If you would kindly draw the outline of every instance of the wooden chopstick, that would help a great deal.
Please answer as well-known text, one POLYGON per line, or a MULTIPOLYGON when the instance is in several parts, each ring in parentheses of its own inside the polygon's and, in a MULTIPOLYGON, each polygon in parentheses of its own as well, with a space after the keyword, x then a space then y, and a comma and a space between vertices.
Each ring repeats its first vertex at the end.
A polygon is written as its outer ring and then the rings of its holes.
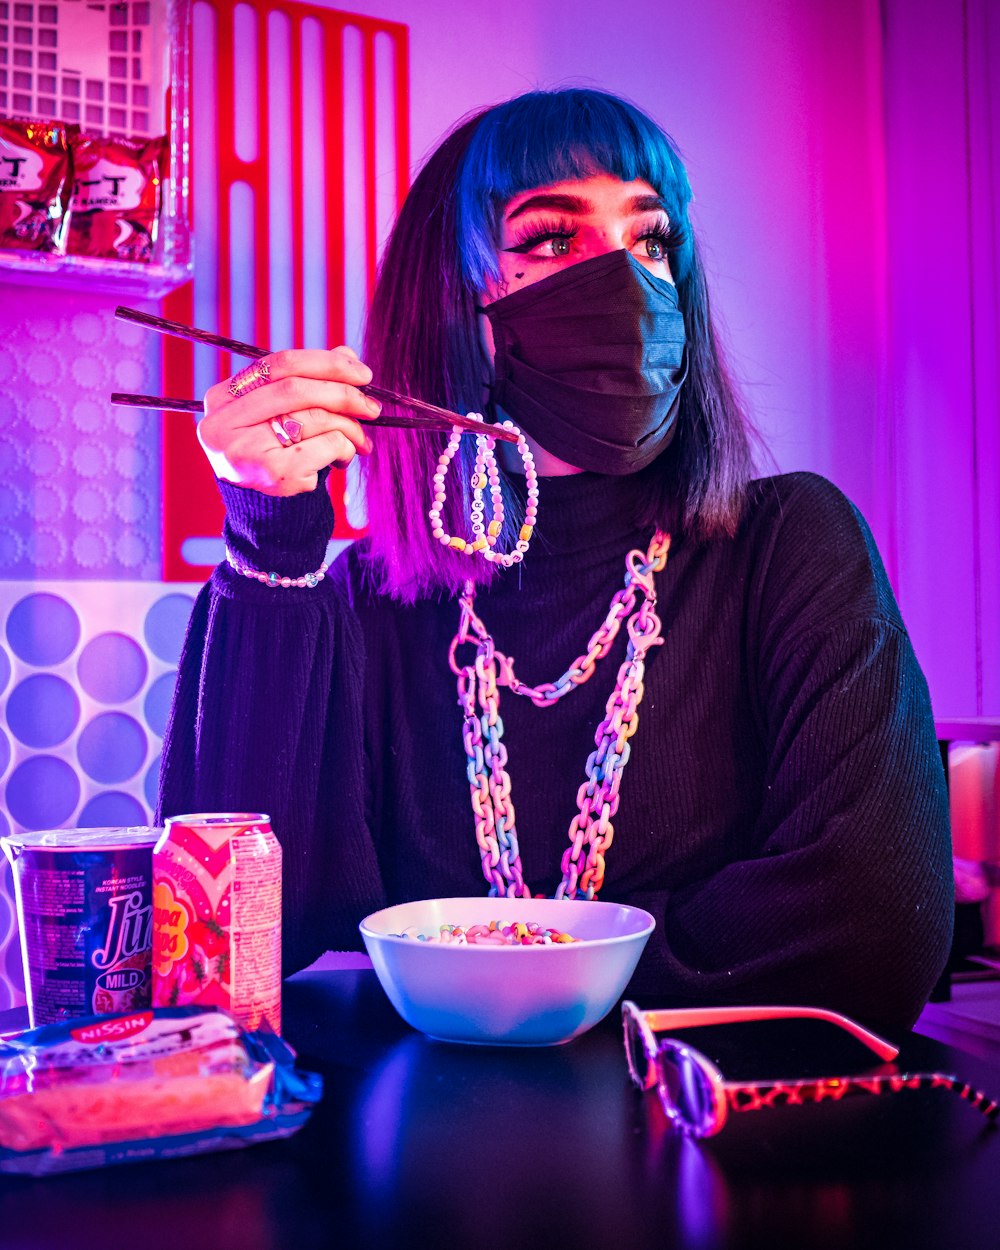
MULTIPOLYGON (((485 433, 498 440, 516 443, 518 435, 513 431, 459 414, 425 401, 406 396, 373 384, 357 388, 383 403, 396 404, 426 415, 401 416, 393 415, 357 419, 367 423, 389 427, 448 431, 457 426, 465 431, 485 433)), ((219 348, 244 357, 258 359, 271 354, 269 350, 125 306, 117 306, 115 313, 116 318, 138 324, 163 334, 219 348)), ((203 408, 199 400, 113 393, 110 401, 115 404, 181 412, 199 412, 203 408)))
MULTIPOLYGON (((364 424, 396 428, 408 428, 449 431, 456 425, 467 432, 485 433, 498 440, 516 442, 517 434, 505 429, 489 425, 471 418, 448 412, 447 417, 436 418, 424 416, 387 415, 371 416, 355 415, 354 419, 364 424)), ((111 396, 111 404, 174 412, 199 413, 203 410, 203 401, 196 399, 177 398, 114 392, 111 396)))
POLYGON ((201 412, 203 408, 203 402, 195 399, 185 399, 123 393, 112 393, 111 398, 111 404, 176 412, 201 412))

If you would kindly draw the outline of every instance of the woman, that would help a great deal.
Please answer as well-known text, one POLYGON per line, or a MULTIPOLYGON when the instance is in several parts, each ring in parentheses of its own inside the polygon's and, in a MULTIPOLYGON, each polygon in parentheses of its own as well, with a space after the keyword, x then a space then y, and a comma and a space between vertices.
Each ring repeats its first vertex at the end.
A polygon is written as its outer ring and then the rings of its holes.
POLYGON ((952 889, 946 796, 926 690, 867 526, 834 486, 808 473, 752 480, 754 436, 721 360, 688 211, 691 189, 673 144, 643 112, 604 92, 570 90, 526 95, 467 120, 431 156, 406 201, 382 262, 362 364, 350 350, 283 352, 208 392, 199 435, 222 485, 229 556, 197 601, 163 756, 161 811, 265 809, 285 846, 285 963, 293 970, 326 949, 357 946, 357 920, 388 901, 486 892, 578 893, 641 905, 658 919, 632 990, 668 1002, 794 1002, 832 1007, 889 1030, 911 1025, 939 974, 950 943, 952 889), (448 435, 378 430, 357 421, 379 410, 359 389, 374 376, 381 385, 452 408, 515 420, 526 437, 495 472, 476 460, 476 439, 465 436, 447 473, 448 435), (324 468, 358 458, 366 486, 371 534, 316 580, 332 521, 324 468), (474 540, 488 552, 512 552, 506 568, 467 550, 474 540), (298 583, 279 589, 257 578, 272 571, 298 583), (535 519, 531 454, 540 481, 535 519))

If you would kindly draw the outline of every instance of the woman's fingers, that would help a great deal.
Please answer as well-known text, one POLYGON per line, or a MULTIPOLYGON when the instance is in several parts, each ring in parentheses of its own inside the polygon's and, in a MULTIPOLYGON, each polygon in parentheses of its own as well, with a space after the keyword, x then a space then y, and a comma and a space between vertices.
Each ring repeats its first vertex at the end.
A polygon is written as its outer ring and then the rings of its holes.
MULTIPOLYGON (((331 417, 344 416, 371 420, 378 416, 382 406, 377 401, 367 396, 354 385, 340 381, 320 380, 298 376, 288 376, 262 385, 236 399, 230 399, 210 408, 206 397, 206 415, 219 417, 232 427, 249 426, 279 416, 317 410, 325 411, 331 417)), ((313 424, 312 433, 324 432, 313 424)))
POLYGON ((207 414, 198 424, 198 437, 207 453, 225 451, 241 432, 263 432, 265 436, 261 443, 261 451, 268 450, 271 441, 280 446, 306 443, 331 434, 343 434, 357 450, 367 454, 371 449, 371 441, 367 430, 346 411, 347 405, 337 412, 323 405, 302 406, 302 401, 294 408, 284 408, 272 400, 262 410, 258 411, 256 420, 235 423, 228 418, 225 409, 207 414), (286 437, 273 428, 278 422, 286 437))
MULTIPOLYGON (((244 419, 246 411, 242 406, 271 388, 283 387, 287 393, 290 383, 293 391, 296 383, 310 380, 337 384, 353 390, 370 382, 372 378, 370 369, 360 361, 350 348, 342 347, 327 351, 308 349, 292 349, 273 353, 254 362, 230 378, 210 388, 205 395, 205 411, 215 411, 231 404, 240 404, 240 420, 244 419), (267 380, 240 387, 240 380, 260 371, 265 367, 267 380)), ((260 407, 256 405, 249 410, 256 414, 260 407)))
POLYGON ((367 453, 371 446, 364 431, 355 422, 345 422, 344 429, 320 434, 296 444, 282 446, 268 424, 242 429, 236 432, 223 451, 203 445, 215 473, 222 479, 272 495, 289 495, 315 489, 319 471, 330 465, 346 467, 358 452, 367 453))
POLYGON ((368 454, 372 442, 358 418, 373 419, 380 411, 380 405, 357 389, 371 380, 371 372, 350 348, 339 348, 332 351, 292 350, 271 354, 205 393, 205 414, 198 426, 198 436, 217 477, 271 494, 292 494, 314 489, 319 471, 329 465, 346 466, 358 453, 368 454))

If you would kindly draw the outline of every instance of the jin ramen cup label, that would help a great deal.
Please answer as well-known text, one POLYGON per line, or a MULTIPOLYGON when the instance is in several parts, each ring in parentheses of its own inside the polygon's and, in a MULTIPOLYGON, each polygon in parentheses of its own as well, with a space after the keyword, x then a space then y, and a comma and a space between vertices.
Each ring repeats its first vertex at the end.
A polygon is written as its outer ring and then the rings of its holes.
POLYGON ((151 1006, 152 888, 152 851, 160 831, 141 827, 43 831, 9 835, 0 841, 12 866, 31 1027, 80 1016, 117 1013, 151 1006))
POLYGON ((266 1028, 280 1034, 281 1014, 281 849, 266 816, 251 814, 203 814, 170 818, 153 856, 153 1006, 164 1007, 191 1005, 224 1007, 246 1029, 266 1028))

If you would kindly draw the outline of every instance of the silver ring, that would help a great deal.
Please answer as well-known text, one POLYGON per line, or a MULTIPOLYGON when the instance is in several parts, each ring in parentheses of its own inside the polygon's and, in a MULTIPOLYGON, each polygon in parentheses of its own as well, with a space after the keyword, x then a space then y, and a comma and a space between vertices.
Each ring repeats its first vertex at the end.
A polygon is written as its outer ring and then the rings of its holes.
POLYGON ((262 358, 240 371, 230 379, 228 389, 231 395, 237 398, 267 383, 270 379, 270 369, 266 358, 262 358))

